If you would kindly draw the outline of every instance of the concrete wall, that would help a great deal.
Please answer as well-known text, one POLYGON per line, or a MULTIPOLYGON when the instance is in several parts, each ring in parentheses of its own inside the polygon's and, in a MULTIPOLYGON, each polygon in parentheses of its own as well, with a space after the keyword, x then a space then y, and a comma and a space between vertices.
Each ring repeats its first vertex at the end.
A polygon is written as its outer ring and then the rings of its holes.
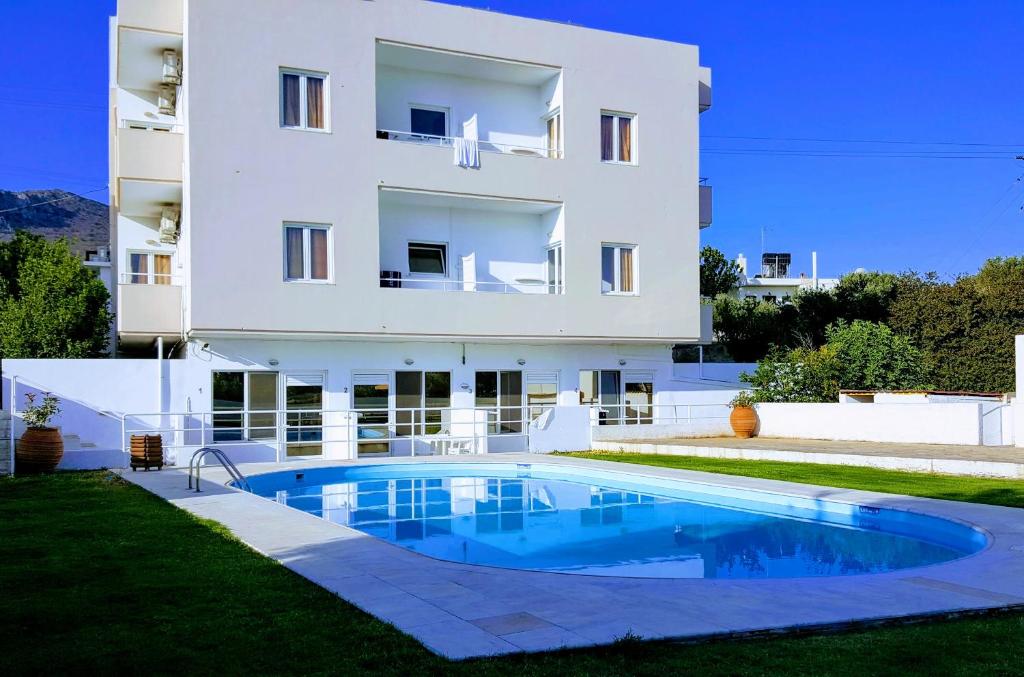
POLYGON ((1020 335, 1015 337, 1016 371, 1016 377, 1015 381, 1016 393, 1014 405, 1013 427, 1016 447, 1024 447, 1024 335, 1020 335))
POLYGON ((186 303, 195 335, 209 337, 238 330, 358 336, 486 338, 514 337, 613 342, 641 341, 692 342, 699 338, 698 261, 698 48, 427 2, 334 2, 250 0, 242 13, 236 3, 189 3, 185 44, 187 123, 185 222, 195 224, 183 238, 189 250, 191 284, 186 303), (453 167, 451 149, 376 139, 377 39, 563 68, 564 160, 486 153, 480 171, 453 167), (543 200, 566 204, 565 263, 566 294, 464 294, 379 288, 378 186, 472 195, 543 200), (333 224, 335 284, 286 284, 282 279, 282 224, 285 220, 333 224), (278 71, 283 66, 329 72, 330 134, 280 128, 278 71), (600 293, 601 242, 637 244, 639 296, 605 296, 600 293), (600 163, 600 113, 603 108, 637 114, 636 166, 600 163), (226 111, 224 101, 237 103, 238 110, 226 111))
POLYGON ((937 404, 864 404, 816 403, 807 404, 784 403, 780 404, 761 404, 757 406, 759 422, 758 436, 771 437, 906 443, 977 445, 982 443, 981 413, 978 403, 937 404))

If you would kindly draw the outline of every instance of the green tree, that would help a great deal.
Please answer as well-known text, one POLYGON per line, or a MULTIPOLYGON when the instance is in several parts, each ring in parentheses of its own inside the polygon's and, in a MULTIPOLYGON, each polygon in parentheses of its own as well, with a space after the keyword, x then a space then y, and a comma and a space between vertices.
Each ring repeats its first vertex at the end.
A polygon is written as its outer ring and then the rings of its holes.
POLYGON ((796 316, 796 311, 793 305, 768 302, 756 302, 752 300, 739 300, 726 296, 719 296, 714 302, 713 327, 718 341, 737 362, 754 362, 763 358, 773 347, 790 348, 795 345, 792 329, 796 316))
POLYGON ((109 307, 109 294, 101 281, 93 275, 71 251, 66 239, 49 242, 40 237, 18 231, 12 241, 0 245, 0 356, 8 358, 77 358, 102 356, 107 348, 111 318, 109 307))
POLYGON ((737 286, 740 279, 740 270, 736 263, 727 259, 721 251, 706 244, 700 251, 700 294, 705 297, 714 298, 722 294, 727 294, 737 286))
POLYGON ((844 275, 832 291, 839 311, 838 317, 849 322, 860 320, 871 322, 886 322, 890 308, 898 293, 900 281, 900 277, 892 273, 872 272, 856 272, 844 275))
POLYGON ((945 390, 1008 392, 1014 390, 1014 336, 1024 331, 1024 257, 990 258, 974 276, 963 276, 950 283, 941 282, 932 277, 909 276, 902 280, 897 296, 890 309, 889 324, 896 332, 906 335, 926 356, 936 387, 945 390))
POLYGON ((850 324, 841 322, 827 329, 827 344, 817 349, 799 348, 789 351, 775 350, 763 359, 753 373, 744 375, 754 388, 755 396, 761 402, 835 402, 841 389, 892 390, 927 388, 927 365, 923 355, 907 338, 896 334, 885 325, 858 320, 850 324))

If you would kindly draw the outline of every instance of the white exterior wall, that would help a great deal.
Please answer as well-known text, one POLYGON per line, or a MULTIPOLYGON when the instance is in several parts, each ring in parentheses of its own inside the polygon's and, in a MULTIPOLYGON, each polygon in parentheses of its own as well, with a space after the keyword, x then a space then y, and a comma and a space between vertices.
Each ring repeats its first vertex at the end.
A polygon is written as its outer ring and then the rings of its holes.
MULTIPOLYGON (((215 337, 237 332, 270 336, 289 334, 366 337, 512 338, 602 342, 693 342, 699 338, 698 275, 698 53, 695 47, 410 0, 371 3, 253 0, 242 13, 231 3, 190 3, 186 20, 187 178, 184 234, 190 262, 187 313, 192 337, 215 337), (376 39, 561 67, 565 159, 558 160, 487 153, 478 171, 453 167, 451 149, 375 139, 379 113, 373 104, 395 78, 377 79, 376 39), (565 203, 565 295, 467 294, 380 288, 379 186, 565 203), (334 224, 334 284, 289 284, 282 281, 282 223, 287 220, 334 224), (329 72, 329 134, 280 128, 278 71, 283 66, 329 72), (600 244, 604 242, 638 244, 639 295, 632 298, 600 295, 600 244), (600 111, 604 109, 637 114, 636 166, 600 163, 600 111), (224 101, 245 102, 226 115, 224 101)), ((480 107, 481 131, 531 132, 480 107)), ((527 95, 513 86, 488 89, 526 109, 527 95)), ((538 100, 528 125, 539 131, 545 102, 538 100)), ((556 98, 557 85, 531 89, 556 98)))
POLYGON ((783 403, 757 405, 759 425, 757 433, 759 437, 769 437, 901 443, 978 445, 983 443, 980 405, 972 403, 934 404, 902 404, 783 403))
POLYGON ((1015 339, 1016 373, 1015 385, 1016 390, 1013 408, 1014 413, 1013 420, 1013 430, 1016 447, 1024 447, 1024 335, 1018 335, 1015 339))

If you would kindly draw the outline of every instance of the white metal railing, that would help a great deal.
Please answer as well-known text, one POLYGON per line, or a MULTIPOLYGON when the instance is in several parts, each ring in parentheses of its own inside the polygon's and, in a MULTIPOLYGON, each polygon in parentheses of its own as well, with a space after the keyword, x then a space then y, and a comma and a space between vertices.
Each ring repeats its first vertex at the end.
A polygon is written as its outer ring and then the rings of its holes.
MULTIPOLYGON (((523 144, 505 143, 477 140, 478 147, 481 152, 487 152, 545 158, 558 159, 563 157, 563 152, 559 149, 523 144)), ((384 129, 377 129, 378 138, 403 142, 446 147, 452 147, 455 139, 461 137, 418 134, 404 131, 384 129)))
POLYGON ((525 279, 511 282, 489 281, 471 281, 448 278, 396 278, 388 277, 382 274, 380 278, 381 286, 388 288, 419 289, 437 290, 452 292, 484 292, 510 294, 564 294, 564 283, 552 283, 537 279, 525 279))
POLYGON ((123 284, 144 285, 148 285, 181 286, 184 277, 180 275, 148 272, 129 273, 119 273, 119 283, 123 284))
POLYGON ((626 403, 618 404, 592 405, 592 422, 596 425, 631 425, 654 424, 673 424, 690 422, 701 420, 729 419, 730 409, 727 404, 658 404, 626 403))
POLYGON ((176 123, 159 122, 147 120, 121 119, 119 127, 123 129, 133 129, 145 131, 179 133, 183 133, 183 125, 176 123))
MULTIPOLYGON (((492 437, 528 439, 530 422, 555 405, 525 404, 521 405, 478 407, 438 407, 326 409, 224 409, 202 412, 160 412, 128 413, 121 416, 122 449, 128 453, 132 434, 161 434, 165 451, 192 453, 202 447, 213 446, 225 449, 244 447, 274 447, 276 460, 324 457, 329 449, 332 457, 357 457, 361 455, 431 455, 488 453, 487 439, 492 437), (320 449, 312 453, 300 453, 309 449, 320 449)), ((184 455, 174 455, 179 461, 184 455)))

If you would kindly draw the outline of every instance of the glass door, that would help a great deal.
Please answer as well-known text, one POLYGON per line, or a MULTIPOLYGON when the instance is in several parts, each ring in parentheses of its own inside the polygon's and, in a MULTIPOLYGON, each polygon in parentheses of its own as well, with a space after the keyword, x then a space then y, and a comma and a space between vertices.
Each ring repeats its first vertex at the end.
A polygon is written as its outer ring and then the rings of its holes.
POLYGON ((618 425, 623 415, 621 404, 621 373, 617 370, 580 370, 579 375, 579 400, 581 405, 588 406, 598 406, 599 425, 618 425))
POLYGON ((627 372, 624 378, 624 395, 625 407, 624 424, 653 424, 653 373, 631 373, 627 372))
POLYGON ((493 408, 488 415, 488 434, 521 434, 523 430, 523 380, 521 371, 477 371, 475 382, 475 402, 477 407, 493 408))
POLYGON ((286 414, 286 456, 315 456, 322 455, 323 429, 323 394, 324 378, 322 372, 308 374, 286 374, 285 379, 285 389, 284 398, 286 414))
POLYGON ((373 455, 390 454, 391 421, 390 414, 391 379, 389 373, 364 373, 353 375, 353 407, 357 412, 357 447, 359 455, 373 455))
POLYGON ((547 270, 548 294, 561 294, 563 291, 563 263, 562 246, 560 243, 550 246, 547 250, 547 270))

